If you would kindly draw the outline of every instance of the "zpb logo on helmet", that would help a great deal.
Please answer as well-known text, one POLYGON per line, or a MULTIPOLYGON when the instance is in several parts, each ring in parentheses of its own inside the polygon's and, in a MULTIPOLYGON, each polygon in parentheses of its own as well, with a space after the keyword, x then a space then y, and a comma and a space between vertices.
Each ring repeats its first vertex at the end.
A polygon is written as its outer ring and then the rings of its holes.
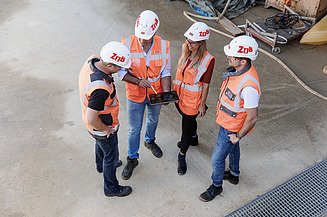
POLYGON ((199 36, 201 37, 205 37, 208 33, 209 35, 209 29, 208 29, 205 31, 199 32, 199 36))
POLYGON ((115 53, 113 53, 113 54, 110 58, 117 62, 124 62, 125 61, 125 57, 124 56, 120 56, 115 53))
POLYGON ((155 20, 153 24, 151 26, 152 31, 154 31, 156 28, 158 24, 158 20, 156 17, 155 20))
POLYGON ((136 26, 138 27, 140 25, 140 21, 138 20, 140 20, 140 16, 139 15, 136 21, 136 26))
POLYGON ((243 46, 239 46, 239 50, 236 52, 241 53, 248 54, 250 51, 250 53, 253 52, 253 48, 251 46, 247 48, 243 46))

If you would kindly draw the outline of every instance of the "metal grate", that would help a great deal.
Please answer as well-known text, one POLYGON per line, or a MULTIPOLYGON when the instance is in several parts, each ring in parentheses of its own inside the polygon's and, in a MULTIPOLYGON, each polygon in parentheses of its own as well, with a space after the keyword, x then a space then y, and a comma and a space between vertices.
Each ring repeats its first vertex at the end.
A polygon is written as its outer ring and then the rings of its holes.
POLYGON ((252 216, 259 217, 294 216, 308 217, 323 216, 327 215, 327 158, 321 162, 311 167, 300 174, 262 195, 251 202, 241 207, 228 215, 226 217, 248 217, 252 216))

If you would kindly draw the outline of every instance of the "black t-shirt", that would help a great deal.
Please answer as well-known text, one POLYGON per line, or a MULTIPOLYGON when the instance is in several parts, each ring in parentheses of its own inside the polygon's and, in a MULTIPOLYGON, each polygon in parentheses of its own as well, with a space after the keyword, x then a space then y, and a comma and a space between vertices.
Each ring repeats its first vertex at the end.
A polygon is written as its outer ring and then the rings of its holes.
MULTIPOLYGON (((109 96, 109 92, 107 90, 103 89, 97 89, 91 93, 88 104, 88 107, 92 109, 97 111, 101 111, 104 110, 105 101, 106 101, 109 96)), ((100 80, 106 79, 108 82, 113 82, 113 81, 112 77, 106 74, 97 68, 95 65, 96 61, 97 62, 101 60, 97 58, 94 58, 90 60, 90 67, 93 72, 94 72, 91 76, 91 81, 100 80)))
POLYGON ((94 91, 93 91, 90 96, 88 104, 88 107, 92 109, 97 111, 101 111, 104 110, 105 101, 106 101, 109 96, 109 92, 106 90, 102 89, 98 89, 94 91))

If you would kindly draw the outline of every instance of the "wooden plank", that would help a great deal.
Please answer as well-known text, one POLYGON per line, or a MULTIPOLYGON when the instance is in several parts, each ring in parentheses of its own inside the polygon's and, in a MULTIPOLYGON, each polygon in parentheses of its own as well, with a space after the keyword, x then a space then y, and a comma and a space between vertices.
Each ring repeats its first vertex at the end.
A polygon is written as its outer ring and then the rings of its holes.
MULTIPOLYGON (((244 31, 237 26, 231 21, 227 18, 223 16, 222 16, 220 20, 218 20, 218 22, 220 25, 234 36, 236 37, 237 36, 244 34, 244 31)), ((217 12, 219 18, 220 15, 220 14, 221 13, 217 12)))

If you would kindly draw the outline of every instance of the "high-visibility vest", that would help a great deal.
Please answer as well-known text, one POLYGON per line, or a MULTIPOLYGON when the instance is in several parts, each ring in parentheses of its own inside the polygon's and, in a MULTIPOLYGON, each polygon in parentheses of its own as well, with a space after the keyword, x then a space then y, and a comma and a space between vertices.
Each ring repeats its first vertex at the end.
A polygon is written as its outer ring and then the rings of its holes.
POLYGON ((96 56, 91 56, 84 64, 80 72, 79 77, 79 86, 80 100, 82 107, 82 119, 85 126, 90 133, 97 136, 107 136, 107 134, 103 132, 93 129, 91 125, 87 122, 86 117, 86 109, 88 105, 90 96, 92 92, 96 90, 101 89, 108 91, 109 96, 105 102, 104 109, 99 113, 99 117, 104 124, 108 126, 115 126, 119 124, 118 116, 119 108, 119 102, 117 98, 116 91, 113 81, 112 77, 99 70, 92 65, 92 61, 96 63, 97 59, 96 56))
MULTIPOLYGON (((146 59, 141 44, 136 36, 133 35, 126 39, 122 39, 123 44, 125 44, 129 49, 131 53, 131 65, 132 75, 137 77, 141 79, 146 79, 150 81, 152 86, 159 93, 164 91, 161 84, 161 73, 165 68, 168 63, 169 59, 170 45, 169 41, 161 39, 162 38, 158 36, 154 36, 152 50, 150 58, 150 64, 147 68, 146 59)), ((127 98, 135 102, 143 102, 147 96, 149 99, 149 94, 154 94, 154 91, 150 88, 143 88, 129 82, 125 82, 126 84, 126 94, 127 98)))
POLYGON ((238 76, 230 76, 222 83, 220 95, 217 105, 216 122, 218 124, 224 128, 232 132, 239 132, 243 125, 247 115, 247 113, 244 107, 244 100, 240 96, 241 91, 246 87, 250 86, 256 89, 260 95, 261 94, 259 77, 257 72, 253 65, 252 65, 249 70, 242 74, 238 76))
POLYGON ((194 115, 198 114, 198 112, 202 98, 203 82, 199 80, 206 71, 211 61, 214 57, 207 51, 206 51, 199 63, 193 66, 191 66, 194 60, 186 67, 186 63, 185 63, 177 68, 176 76, 174 82, 174 89, 177 93, 179 97, 179 101, 178 103, 180 110, 184 113, 188 115, 194 115))

